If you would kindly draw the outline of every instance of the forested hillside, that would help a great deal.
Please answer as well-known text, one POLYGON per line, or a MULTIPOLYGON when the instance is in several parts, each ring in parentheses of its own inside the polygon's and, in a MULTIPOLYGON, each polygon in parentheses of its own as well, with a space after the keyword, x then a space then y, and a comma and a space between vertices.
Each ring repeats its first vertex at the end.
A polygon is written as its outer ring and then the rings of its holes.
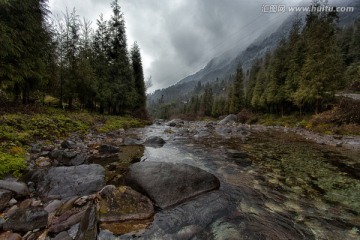
POLYGON ((62 17, 55 19, 48 10, 46 0, 30 0, 24 1, 14 0, 12 1, 0 1, 0 37, 2 45, 0 52, 0 100, 9 107, 15 104, 42 104, 50 102, 59 106, 71 109, 76 108, 87 109, 101 113, 118 114, 131 113, 142 117, 146 115, 145 104, 146 97, 145 93, 144 78, 140 49, 136 41, 129 52, 127 42, 124 17, 117 0, 112 1, 112 17, 105 21, 101 14, 96 23, 96 29, 91 28, 91 23, 77 15, 76 10, 66 11, 62 17))
POLYGON ((160 101, 158 107, 153 109, 152 114, 158 117, 166 118, 173 116, 179 116, 191 118, 208 116, 215 117, 232 113, 238 113, 242 110, 264 113, 275 113, 281 115, 296 113, 301 115, 305 113, 319 113, 326 110, 332 109, 335 103, 335 93, 339 91, 359 91, 360 73, 359 49, 360 45, 360 20, 355 21, 340 28, 339 21, 339 14, 335 12, 310 12, 304 20, 298 19, 293 22, 290 33, 281 40, 275 50, 268 49, 264 57, 255 60, 250 68, 243 71, 241 61, 236 72, 228 78, 218 79, 213 83, 203 86, 199 83, 193 91, 193 95, 188 101, 168 103, 164 104, 160 101))

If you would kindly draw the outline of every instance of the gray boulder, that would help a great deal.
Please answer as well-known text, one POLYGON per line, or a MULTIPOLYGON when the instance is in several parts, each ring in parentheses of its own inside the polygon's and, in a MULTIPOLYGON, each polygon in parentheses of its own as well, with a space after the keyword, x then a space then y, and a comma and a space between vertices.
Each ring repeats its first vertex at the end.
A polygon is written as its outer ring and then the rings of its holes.
POLYGON ((225 125, 231 123, 233 123, 237 121, 237 116, 233 114, 231 114, 229 115, 219 122, 220 125, 225 125))
POLYGON ((19 209, 12 215, 9 218, 4 224, 3 229, 6 231, 10 230, 11 231, 15 231, 24 232, 31 231, 37 229, 42 229, 46 227, 47 226, 48 218, 48 213, 44 210, 41 208, 30 208, 26 209, 19 209))
POLYGON ((158 136, 152 136, 150 137, 149 137, 145 140, 144 145, 154 147, 161 147, 165 144, 165 140, 158 136))
POLYGON ((51 152, 49 156, 50 156, 50 158, 58 161, 63 165, 70 166, 71 164, 72 159, 74 159, 77 155, 77 153, 73 152, 66 151, 62 150, 55 150, 51 152))
POLYGON ((213 175, 203 170, 186 164, 157 162, 142 162, 133 164, 125 177, 126 184, 136 190, 149 196, 160 208, 164 209, 184 201, 190 198, 203 193, 219 188, 220 184, 219 180, 213 175))
POLYGON ((88 195, 96 192, 100 190, 105 184, 105 170, 102 166, 95 164, 91 164, 89 165, 84 165, 68 167, 57 167, 42 171, 33 173, 32 178, 36 185, 36 189, 39 195, 45 197, 57 197, 62 199, 67 198, 74 196, 79 196, 88 195))
POLYGON ((3 189, 8 190, 12 192, 16 193, 17 196, 20 197, 28 196, 30 193, 28 188, 26 184, 22 182, 10 181, 0 180, 0 189, 3 189))

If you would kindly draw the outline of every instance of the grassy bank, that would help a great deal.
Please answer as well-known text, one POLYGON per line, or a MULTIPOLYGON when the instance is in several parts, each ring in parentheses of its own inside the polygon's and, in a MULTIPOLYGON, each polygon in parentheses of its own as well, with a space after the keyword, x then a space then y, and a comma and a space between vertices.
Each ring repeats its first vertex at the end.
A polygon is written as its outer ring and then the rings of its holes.
POLYGON ((74 132, 80 135, 88 134, 91 130, 100 133, 104 133, 123 128, 144 127, 148 122, 128 116, 113 116, 94 114, 87 112, 70 112, 62 110, 50 108, 41 108, 40 110, 18 109, 18 112, 6 113, 3 111, 0 116, 0 178, 10 173, 15 175, 19 175, 21 171, 26 168, 25 157, 29 149, 31 144, 39 140, 48 141, 50 142, 56 139, 64 139, 74 132))

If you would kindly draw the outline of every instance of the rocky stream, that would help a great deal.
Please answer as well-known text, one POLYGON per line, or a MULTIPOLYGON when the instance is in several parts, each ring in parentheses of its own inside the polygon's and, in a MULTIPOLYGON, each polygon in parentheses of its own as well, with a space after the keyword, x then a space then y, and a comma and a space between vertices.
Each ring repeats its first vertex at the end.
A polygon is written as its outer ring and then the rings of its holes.
POLYGON ((190 122, 175 120, 169 122, 157 121, 152 125, 142 129, 119 130, 105 134, 90 134, 81 138, 75 134, 66 141, 38 142, 32 146, 28 159, 29 171, 19 179, 0 179, 0 240, 71 240, 164 239, 217 239, 251 240, 320 239, 353 240, 360 239, 360 137, 324 136, 297 129, 243 125, 235 122, 232 115, 219 122, 190 122))

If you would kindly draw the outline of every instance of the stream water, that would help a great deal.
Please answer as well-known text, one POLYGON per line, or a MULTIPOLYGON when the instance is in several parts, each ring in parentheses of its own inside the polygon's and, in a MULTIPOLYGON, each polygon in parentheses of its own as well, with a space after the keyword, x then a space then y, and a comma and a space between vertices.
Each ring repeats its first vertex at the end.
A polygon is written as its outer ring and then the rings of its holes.
POLYGON ((360 152, 353 151, 307 142, 295 134, 271 130, 264 132, 249 131, 237 138, 227 134, 228 129, 217 129, 217 126, 199 122, 185 124, 182 128, 169 127, 164 125, 154 125, 141 130, 136 130, 136 134, 145 138, 149 136, 160 136, 166 140, 166 144, 160 148, 146 147, 142 161, 154 161, 186 163, 203 169, 217 176, 221 182, 220 189, 197 197, 169 210, 158 210, 150 227, 141 233, 121 236, 120 239, 240 239, 307 239, 330 239, 345 240, 360 239, 360 152))

